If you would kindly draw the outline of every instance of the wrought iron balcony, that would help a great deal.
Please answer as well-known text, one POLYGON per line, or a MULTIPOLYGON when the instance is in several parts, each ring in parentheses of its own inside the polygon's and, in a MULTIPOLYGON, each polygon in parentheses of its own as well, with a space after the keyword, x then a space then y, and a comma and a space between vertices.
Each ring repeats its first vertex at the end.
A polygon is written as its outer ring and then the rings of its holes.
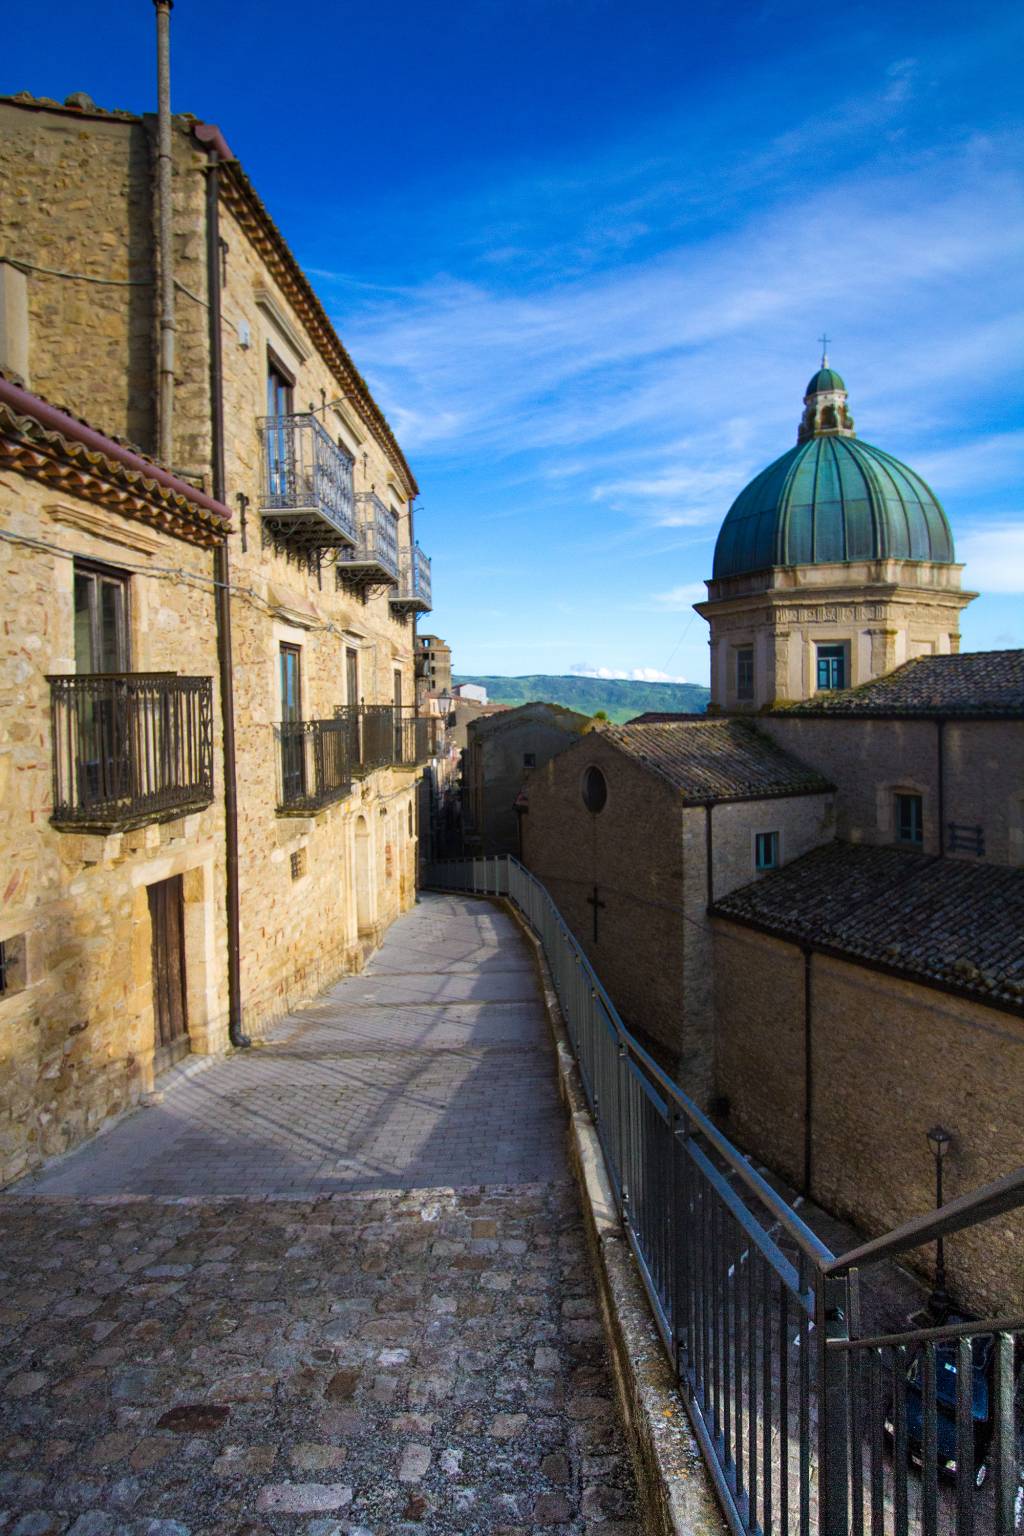
POLYGON ((338 581, 361 587, 382 585, 393 586, 399 582, 399 561, 397 520, 382 500, 373 492, 356 493, 355 501, 358 542, 356 547, 339 552, 337 570, 338 581))
POLYGON ((103 833, 122 831, 153 822, 172 819, 203 808, 213 800, 212 679, 159 673, 155 674, 82 674, 49 677, 51 702, 53 797, 52 824, 62 830, 103 833))
POLYGON ((274 726, 277 770, 277 810, 281 815, 310 815, 345 797, 351 791, 354 772, 351 731, 345 722, 335 718, 300 722, 287 722, 274 726))
POLYGON ((363 776, 377 769, 392 767, 416 768, 423 765, 434 755, 438 722, 436 718, 417 716, 411 707, 361 704, 337 707, 335 713, 337 721, 346 723, 354 775, 363 776))
POLYGON ((277 537, 308 549, 355 547, 358 543, 354 502, 352 463, 313 414, 307 413, 261 418, 258 422, 261 468, 260 506, 265 525, 277 537))
POLYGON ((431 595, 431 562, 417 543, 410 551, 403 551, 398 589, 390 596, 391 607, 404 614, 430 611, 432 606, 431 595))

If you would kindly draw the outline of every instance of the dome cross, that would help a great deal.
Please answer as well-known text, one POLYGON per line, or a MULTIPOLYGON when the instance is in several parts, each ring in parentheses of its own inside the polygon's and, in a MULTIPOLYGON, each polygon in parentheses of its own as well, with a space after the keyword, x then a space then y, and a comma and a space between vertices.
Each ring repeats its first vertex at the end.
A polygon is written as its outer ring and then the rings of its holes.
POLYGON ((822 346, 822 356, 821 367, 826 368, 829 366, 827 349, 831 338, 828 338, 827 334, 823 333, 818 339, 822 346))

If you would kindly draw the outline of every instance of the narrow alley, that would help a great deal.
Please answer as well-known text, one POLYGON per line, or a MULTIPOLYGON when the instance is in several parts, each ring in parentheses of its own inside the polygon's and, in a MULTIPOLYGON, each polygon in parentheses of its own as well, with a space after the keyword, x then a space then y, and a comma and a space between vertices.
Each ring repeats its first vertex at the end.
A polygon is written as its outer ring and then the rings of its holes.
POLYGON ((0 1388, 0 1531, 11 1536, 204 1536, 303 1531, 311 1536, 389 1536, 398 1532, 633 1536, 634 1494, 564 1140, 549 1034, 530 952, 512 920, 487 902, 431 894, 396 924, 365 972, 341 981, 249 1053, 169 1073, 161 1096, 88 1145, 0 1196, 2 1384, 0 1388))

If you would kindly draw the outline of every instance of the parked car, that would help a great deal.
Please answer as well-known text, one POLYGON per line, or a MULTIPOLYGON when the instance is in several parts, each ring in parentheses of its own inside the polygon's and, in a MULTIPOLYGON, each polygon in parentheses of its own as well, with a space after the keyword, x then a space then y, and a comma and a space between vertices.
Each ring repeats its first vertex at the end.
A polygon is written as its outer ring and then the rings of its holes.
MULTIPOLYGON (((991 1334, 972 1338, 973 1363, 971 1397, 974 1449, 974 1483, 979 1488, 985 1483, 988 1473, 988 1458, 994 1431, 992 1408, 994 1344, 991 1334)), ((936 1458, 939 1471, 955 1476, 957 1469, 956 1398, 958 1374, 957 1342, 939 1342, 935 1348, 936 1458)), ((908 1454, 914 1465, 923 1466, 924 1412, 923 1374, 923 1353, 917 1352, 908 1364, 906 1374, 906 1418, 908 1454)), ((890 1442, 894 1436, 893 1407, 891 1398, 886 1409, 884 1427, 890 1442)))

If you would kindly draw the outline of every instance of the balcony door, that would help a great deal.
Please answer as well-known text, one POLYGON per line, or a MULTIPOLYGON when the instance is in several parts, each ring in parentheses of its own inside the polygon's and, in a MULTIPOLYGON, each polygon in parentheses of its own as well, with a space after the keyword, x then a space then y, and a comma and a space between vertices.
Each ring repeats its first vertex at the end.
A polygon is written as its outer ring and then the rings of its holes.
POLYGON ((277 421, 268 425, 266 441, 268 488, 277 505, 287 506, 294 487, 294 429, 289 419, 293 412, 293 381, 283 368, 271 357, 268 361, 267 388, 267 416, 277 421))
POLYGON ((286 801, 301 798, 305 792, 305 766, 301 695, 301 647, 283 642, 280 648, 281 724, 282 773, 286 801))
MULTIPOLYGON (((113 684, 103 684, 81 696, 76 719, 77 733, 73 748, 74 770, 74 794, 82 806, 98 806, 120 801, 130 791, 130 735, 125 710, 113 684)), ((75 562, 73 577, 74 639, 76 673, 88 675, 126 673, 130 668, 128 629, 128 576, 117 570, 75 562)))
POLYGON ((88 566, 76 561, 74 568, 74 631, 76 672, 89 674, 127 672, 129 668, 128 626, 128 576, 115 570, 88 566))
POLYGON ((154 1071, 160 1073, 189 1051, 186 995, 183 882, 181 874, 148 886, 147 891, 151 923, 152 947, 152 975, 154 1018, 154 1071))

